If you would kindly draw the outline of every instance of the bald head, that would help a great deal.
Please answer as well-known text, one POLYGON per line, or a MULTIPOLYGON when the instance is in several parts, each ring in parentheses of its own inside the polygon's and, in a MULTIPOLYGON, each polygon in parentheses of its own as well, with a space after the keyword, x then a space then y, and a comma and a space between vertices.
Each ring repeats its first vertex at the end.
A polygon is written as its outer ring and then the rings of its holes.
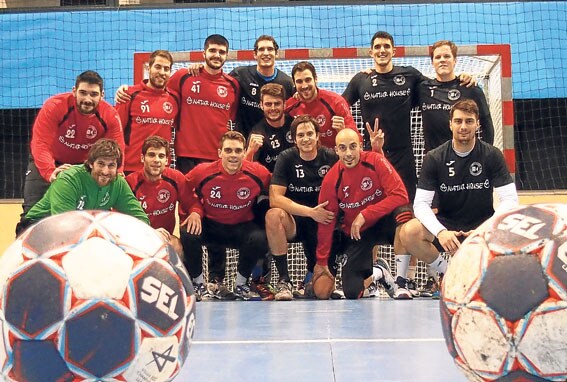
POLYGON ((341 161, 347 168, 351 168, 355 166, 359 163, 360 159, 361 145, 360 138, 359 134, 355 131, 347 128, 340 131, 337 135, 335 140, 336 144, 336 151, 338 156, 341 161))

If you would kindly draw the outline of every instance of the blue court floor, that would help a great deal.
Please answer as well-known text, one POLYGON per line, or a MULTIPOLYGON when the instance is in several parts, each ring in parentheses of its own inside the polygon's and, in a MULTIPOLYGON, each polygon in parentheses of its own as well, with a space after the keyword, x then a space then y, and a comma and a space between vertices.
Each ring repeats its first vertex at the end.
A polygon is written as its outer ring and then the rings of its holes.
POLYGON ((186 363, 175 381, 232 381, 294 381, 329 381, 346 382, 369 381, 385 382, 390 381, 463 382, 467 380, 455 366, 446 348, 440 323, 438 301, 427 299, 416 299, 412 301, 397 301, 385 298, 354 300, 270 302, 197 302, 197 320, 193 344, 186 363))

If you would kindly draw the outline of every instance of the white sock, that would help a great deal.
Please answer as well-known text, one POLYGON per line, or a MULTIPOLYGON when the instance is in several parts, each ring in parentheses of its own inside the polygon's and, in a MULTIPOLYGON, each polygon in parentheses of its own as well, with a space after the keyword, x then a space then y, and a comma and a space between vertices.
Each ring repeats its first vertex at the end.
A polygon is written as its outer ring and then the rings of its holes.
POLYGON ((237 273, 236 281, 236 285, 241 285, 246 284, 247 280, 247 278, 239 273, 237 273))
POLYGON ((202 284, 204 281, 202 272, 201 274, 197 276, 197 277, 193 279, 193 282, 196 284, 202 284))
POLYGON ((439 273, 440 274, 445 274, 447 269, 448 263, 440 254, 433 262, 429 264, 432 270, 439 273))
POLYGON ((426 264, 426 270, 427 276, 436 278, 437 274, 437 273, 432 267, 430 264, 426 264))
POLYGON ((411 255, 395 255, 396 269, 396 275, 399 276, 404 277, 402 278, 407 279, 408 270, 411 257, 411 255))

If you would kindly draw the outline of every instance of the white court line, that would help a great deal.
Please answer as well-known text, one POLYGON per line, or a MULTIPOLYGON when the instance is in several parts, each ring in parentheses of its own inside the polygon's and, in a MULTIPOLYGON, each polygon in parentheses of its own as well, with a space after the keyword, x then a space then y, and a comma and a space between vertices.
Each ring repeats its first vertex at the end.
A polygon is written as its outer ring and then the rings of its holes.
POLYGON ((296 311, 296 313, 337 313, 352 312, 352 310, 350 309, 345 309, 341 310, 304 310, 296 311))
POLYGON ((444 341, 444 338, 421 338, 399 339, 392 338, 380 339, 356 339, 321 339, 307 340, 309 339, 301 340, 302 339, 296 340, 223 340, 213 341, 193 340, 191 344, 202 345, 216 345, 239 344, 306 344, 329 343, 389 343, 430 342, 440 342, 444 341))

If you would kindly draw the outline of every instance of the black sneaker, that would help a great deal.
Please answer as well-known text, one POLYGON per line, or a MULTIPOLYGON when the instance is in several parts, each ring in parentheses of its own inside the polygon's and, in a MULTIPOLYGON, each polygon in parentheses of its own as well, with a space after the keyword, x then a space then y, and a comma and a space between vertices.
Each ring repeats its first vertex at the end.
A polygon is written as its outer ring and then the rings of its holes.
POLYGON ((261 299, 260 295, 256 292, 251 290, 250 286, 246 284, 236 285, 234 292, 234 296, 235 295, 237 299, 247 301, 260 301, 261 299))
POLYGON ((214 291, 213 296, 217 299, 223 301, 232 301, 237 299, 237 296, 231 291, 228 288, 224 282, 215 282, 213 283, 209 283, 210 289, 214 291))
POLYGON ((194 283, 194 287, 196 299, 198 301, 209 301, 215 298, 214 297, 214 296, 210 291, 207 284, 202 283, 194 283))
POLYGON ((434 277, 430 276, 427 279, 426 283, 423 288, 420 289, 420 297, 433 297, 434 293, 438 292, 439 290, 439 286, 436 279, 434 277))
POLYGON ((412 295, 413 298, 418 297, 420 296, 420 292, 418 290, 416 281, 413 279, 407 279, 407 287, 409 291, 412 295))
POLYGON ((310 281, 305 284, 301 281, 298 285, 298 289, 293 292, 293 297, 297 299, 315 299, 316 297, 314 292, 313 285, 312 281, 310 281))
POLYGON ((407 287, 407 284, 408 280, 400 276, 397 276, 396 281, 397 288, 394 294, 394 299, 399 300, 409 300, 413 299, 413 297, 411 293, 407 287))

